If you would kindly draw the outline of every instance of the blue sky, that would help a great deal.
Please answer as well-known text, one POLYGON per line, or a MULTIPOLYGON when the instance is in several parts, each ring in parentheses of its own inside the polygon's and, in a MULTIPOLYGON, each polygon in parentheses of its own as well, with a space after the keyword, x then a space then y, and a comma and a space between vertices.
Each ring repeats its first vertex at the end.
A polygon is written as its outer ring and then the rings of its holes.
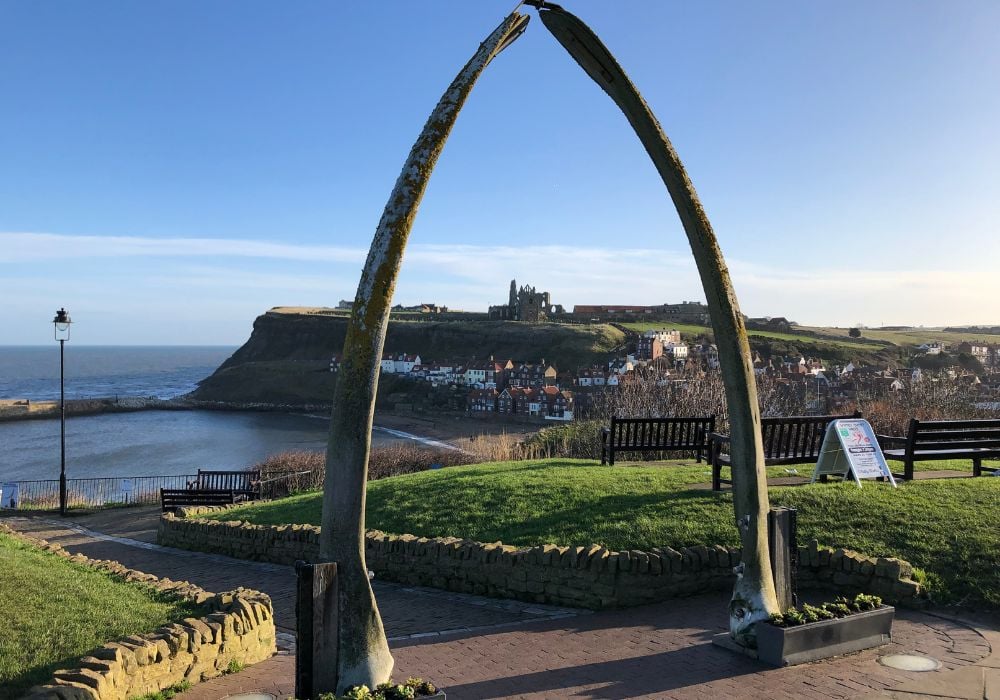
MULTIPOLYGON (((153 2, 45 3, 0 1, 0 96, 0 344, 36 344, 50 340, 53 311, 64 305, 75 318, 74 341, 92 344, 235 344, 247 339, 254 317, 275 305, 322 306, 353 298, 365 252, 402 162, 443 89, 514 2, 153 2)), ((565 1, 612 49, 650 103, 688 168, 727 256, 744 313, 832 325, 1000 323, 1000 131, 1000 52, 995 51, 1000 4, 993 2, 619 2, 565 1)), ((550 291, 556 304, 659 303, 703 298, 683 232, 658 177, 624 119, 534 17, 525 35, 489 67, 466 104, 433 177, 413 232, 395 299, 405 304, 428 301, 473 311, 505 299, 510 278, 550 291)))

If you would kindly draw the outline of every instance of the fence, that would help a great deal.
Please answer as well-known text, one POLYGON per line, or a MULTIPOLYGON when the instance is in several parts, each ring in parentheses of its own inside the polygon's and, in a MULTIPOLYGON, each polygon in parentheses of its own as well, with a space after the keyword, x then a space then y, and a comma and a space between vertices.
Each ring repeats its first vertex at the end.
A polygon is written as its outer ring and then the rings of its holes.
MULTIPOLYGON (((198 478, 196 474, 185 475, 81 478, 67 480, 67 507, 98 507, 125 504, 151 504, 159 502, 160 489, 184 489, 198 478)), ((59 504, 59 479, 16 482, 19 488, 17 508, 26 509, 40 509, 57 508, 59 504)))

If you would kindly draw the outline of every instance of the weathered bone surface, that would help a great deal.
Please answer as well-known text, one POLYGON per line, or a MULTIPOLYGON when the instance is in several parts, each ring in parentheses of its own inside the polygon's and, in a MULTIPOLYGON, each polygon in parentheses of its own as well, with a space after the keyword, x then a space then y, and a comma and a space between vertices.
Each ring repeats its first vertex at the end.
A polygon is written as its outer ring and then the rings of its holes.
POLYGON ((554 4, 529 2, 539 8, 542 22, 578 63, 623 111, 656 167, 675 205, 691 247, 707 299, 718 349, 731 425, 731 445, 735 515, 743 547, 742 562, 730 607, 730 631, 735 640, 746 645, 754 646, 754 624, 778 610, 769 560, 766 517, 769 509, 758 403, 749 345, 743 319, 724 259, 707 216, 678 155, 650 109, 618 63, 596 35, 578 18, 554 4))
POLYGON ((459 112, 479 76, 492 59, 522 33, 530 17, 513 12, 492 32, 445 91, 409 154, 379 222, 359 284, 343 352, 343 361, 335 394, 327 456, 319 559, 339 562, 339 637, 335 647, 338 651, 338 688, 314 689, 318 692, 343 692, 348 686, 364 684, 372 688, 389 679, 393 665, 380 616, 368 579, 364 555, 366 481, 377 383, 392 298, 406 241, 432 171, 459 112))

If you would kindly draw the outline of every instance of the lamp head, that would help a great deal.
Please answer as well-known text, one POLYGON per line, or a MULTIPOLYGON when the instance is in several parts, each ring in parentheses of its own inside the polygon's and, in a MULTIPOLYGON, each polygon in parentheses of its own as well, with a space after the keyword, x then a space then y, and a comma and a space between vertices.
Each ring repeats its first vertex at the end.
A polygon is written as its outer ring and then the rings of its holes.
POLYGON ((55 337, 56 340, 68 340, 70 336, 70 328, 72 321, 68 313, 64 308, 60 308, 57 312, 53 320, 55 337))

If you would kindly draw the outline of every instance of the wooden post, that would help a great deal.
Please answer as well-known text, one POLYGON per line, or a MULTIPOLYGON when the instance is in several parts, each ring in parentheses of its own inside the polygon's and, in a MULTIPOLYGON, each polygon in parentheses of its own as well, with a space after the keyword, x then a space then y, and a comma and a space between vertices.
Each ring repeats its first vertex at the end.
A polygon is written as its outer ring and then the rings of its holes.
POLYGON ((295 568, 297 579, 296 628, 295 697, 304 700, 309 700, 317 690, 337 686, 337 654, 336 635, 323 634, 324 630, 337 630, 339 622, 337 564, 333 562, 327 563, 311 564, 304 561, 296 561, 295 568))
POLYGON ((780 507, 771 509, 768 514, 769 552, 772 572, 775 584, 775 593, 780 610, 784 611, 794 606, 796 600, 795 585, 793 573, 796 567, 797 554, 796 509, 780 507))

